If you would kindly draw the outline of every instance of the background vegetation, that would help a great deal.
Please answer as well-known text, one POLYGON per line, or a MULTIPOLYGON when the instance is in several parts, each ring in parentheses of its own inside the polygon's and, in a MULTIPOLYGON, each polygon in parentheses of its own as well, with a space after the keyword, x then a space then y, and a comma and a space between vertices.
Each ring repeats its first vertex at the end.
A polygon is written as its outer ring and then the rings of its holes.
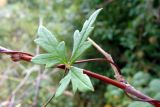
MULTIPOLYGON (((0 0, 0 45, 5 47, 11 49, 29 52, 35 54, 39 53, 38 48, 33 41, 36 37, 37 29, 39 25, 39 17, 43 18, 43 25, 53 32, 60 40, 65 40, 67 43, 69 55, 72 45, 72 37, 74 29, 81 29, 83 23, 90 14, 97 8, 103 8, 103 10, 100 14, 96 22, 95 29, 90 37, 98 43, 102 48, 110 53, 121 69, 123 74, 130 83, 138 89, 150 96, 160 100, 160 58, 160 4, 159 0, 85 0, 7 0, 0 0)), ((11 62, 9 57, 5 55, 0 55, 0 106, 5 106, 8 102, 11 95, 15 95, 14 103, 23 105, 21 107, 28 107, 33 106, 37 107, 43 104, 54 93, 60 79, 64 74, 57 69, 51 70, 44 70, 44 66, 33 65, 32 63, 20 62, 15 63, 11 62)), ((79 93, 73 94, 70 88, 58 99, 51 102, 48 107, 144 107, 153 107, 145 103, 135 102, 126 97, 122 91, 112 86, 104 84, 100 81, 92 79, 95 88, 95 92, 79 93)), ((81 65, 82 67, 107 76, 114 79, 113 73, 108 64, 104 63, 90 63, 81 65)), ((93 47, 89 49, 81 59, 86 58, 102 57, 93 47)), ((41 53, 44 50, 40 50, 41 53)))

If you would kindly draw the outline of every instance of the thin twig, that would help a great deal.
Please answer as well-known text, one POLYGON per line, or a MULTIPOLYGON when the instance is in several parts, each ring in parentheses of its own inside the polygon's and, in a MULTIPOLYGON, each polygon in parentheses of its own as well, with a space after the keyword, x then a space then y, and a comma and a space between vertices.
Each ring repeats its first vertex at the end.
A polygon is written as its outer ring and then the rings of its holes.
MULTIPOLYGON (((120 82, 109 78, 105 76, 95 73, 92 72, 87 70, 83 70, 84 74, 86 74, 91 77, 98 79, 108 84, 110 84, 122 89, 123 90, 132 95, 137 97, 138 98, 142 99, 142 101, 145 101, 155 106, 156 107, 160 107, 160 101, 155 100, 152 98, 148 96, 137 90, 133 87, 130 84, 126 83, 120 81, 120 82)), ((106 58, 107 59, 113 62, 114 64, 112 57, 107 53, 99 47, 96 47, 106 58)), ((24 53, 24 55, 20 52, 23 55, 19 58, 18 62, 20 60, 28 61, 32 61, 31 60, 33 56, 28 55, 24 53)), ((55 67, 59 68, 64 69, 67 67, 63 64, 60 64, 55 67)), ((117 75, 121 75, 118 73, 118 71, 115 66, 111 63, 112 67, 113 65, 115 70, 116 69, 117 72, 115 72, 119 74, 117 75)), ((11 52, 10 54, 12 55, 11 52)), ((19 54, 18 52, 17 54, 19 54)))
POLYGON ((41 71, 39 70, 37 79, 36 80, 35 94, 34 101, 33 102, 33 106, 31 107, 37 107, 37 103, 39 94, 41 79, 41 71))
POLYGON ((38 68, 35 66, 34 66, 31 68, 26 70, 27 73, 23 80, 20 82, 18 86, 14 89, 10 98, 10 99, 9 103, 7 107, 13 107, 13 104, 15 97, 16 94, 23 85, 25 84, 29 77, 32 72, 36 69, 38 68))
POLYGON ((117 70, 116 65, 115 67, 112 63, 115 63, 110 54, 104 51, 99 45, 95 43, 92 39, 88 38, 88 42, 89 40, 93 45, 100 53, 104 55, 105 58, 111 62, 113 62, 110 64, 115 74, 115 78, 119 81, 125 83, 126 83, 125 79, 123 77, 120 73, 118 69, 117 70))
POLYGON ((50 97, 52 98, 48 98, 50 99, 43 105, 41 106, 43 107, 47 107, 47 105, 51 102, 55 95, 55 93, 52 93, 54 94, 50 97))
MULTIPOLYGON (((37 105, 38 98, 39 94, 40 86, 41 79, 43 68, 39 67, 41 68, 38 70, 38 75, 36 80, 35 93, 34 101, 33 102, 32 107, 36 107, 37 105)), ((36 55, 39 54, 40 49, 39 46, 37 46, 36 51, 36 55)), ((39 23, 42 24, 42 23, 41 19, 39 23)))
POLYGON ((120 74, 121 74, 120 68, 117 66, 118 65, 113 62, 107 59, 103 58, 94 58, 92 59, 87 59, 76 61, 75 64, 77 64, 87 62, 98 62, 96 61, 101 62, 105 62, 103 61, 108 62, 113 65, 114 65, 120 74))

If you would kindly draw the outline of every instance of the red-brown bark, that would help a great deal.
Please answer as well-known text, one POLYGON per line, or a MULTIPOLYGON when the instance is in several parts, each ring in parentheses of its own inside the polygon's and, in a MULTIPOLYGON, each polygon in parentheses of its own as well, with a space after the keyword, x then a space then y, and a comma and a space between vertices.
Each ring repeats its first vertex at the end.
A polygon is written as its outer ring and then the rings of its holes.
MULTIPOLYGON (((105 83, 110 84, 119 88, 125 91, 125 92, 130 94, 138 98, 142 101, 147 102, 155 106, 156 107, 160 107, 160 101, 155 100, 152 98, 135 89, 135 88, 130 85, 130 84, 118 81, 115 80, 99 74, 92 72, 88 70, 84 70, 84 74, 87 74, 89 76, 104 82, 105 83)), ((12 60, 15 61, 21 61, 21 60, 30 62, 33 57, 34 56, 28 53, 16 51, 9 50, 4 48, 2 50, 0 47, 0 53, 4 53, 10 55, 12 60)), ((101 61, 106 61, 106 59, 100 58, 96 59, 82 60, 75 62, 78 63, 88 62, 101 61)), ((61 69, 65 69, 65 65, 61 64, 59 65, 56 66, 56 67, 61 69)), ((110 61, 107 61, 110 63, 115 66, 115 67, 119 69, 117 65, 114 63, 110 61)))

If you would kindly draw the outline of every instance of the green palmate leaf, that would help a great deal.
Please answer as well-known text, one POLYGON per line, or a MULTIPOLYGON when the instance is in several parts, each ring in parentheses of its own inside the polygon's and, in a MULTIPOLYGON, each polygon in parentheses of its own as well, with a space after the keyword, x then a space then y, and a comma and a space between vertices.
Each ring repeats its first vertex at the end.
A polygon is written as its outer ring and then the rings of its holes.
POLYGON ((61 62, 63 63, 67 63, 66 52, 65 46, 65 42, 63 41, 59 43, 57 47, 57 53, 60 58, 61 58, 61 62))
POLYGON ((36 56, 32 58, 32 62, 38 64, 46 64, 46 67, 54 66, 56 64, 60 63, 60 60, 57 55, 54 54, 56 53, 48 53, 46 54, 41 54, 36 56))
POLYGON ((38 30, 38 39, 35 40, 36 43, 41 47, 49 53, 43 54, 41 54, 36 56, 32 58, 32 62, 39 64, 46 64, 46 67, 51 67, 55 65, 56 64, 61 64, 59 63, 65 64, 67 63, 66 52, 65 45, 64 41, 63 41, 59 43, 55 37, 56 36, 53 36, 51 32, 48 31, 45 27, 41 26, 40 26, 38 30))
POLYGON ((63 93, 69 84, 71 79, 71 75, 69 73, 60 81, 60 85, 57 90, 55 94, 55 98, 60 96, 62 93, 63 95, 63 93))
POLYGON ((82 92, 90 91, 88 90, 94 91, 94 89, 91 82, 89 78, 86 74, 83 74, 83 69, 82 69, 75 67, 72 66, 68 74, 60 81, 60 85, 57 90, 55 96, 55 98, 59 96, 64 92, 68 85, 69 85, 70 81, 72 82, 72 86, 74 93, 78 90, 82 92))
POLYGON ((85 74, 83 74, 83 69, 82 69, 75 67, 71 66, 77 58, 88 48, 92 45, 91 44, 89 41, 86 41, 87 38, 93 29, 92 25, 96 19, 97 16, 101 10, 102 9, 99 9, 93 13, 88 20, 86 20, 80 33, 77 29, 74 33, 74 40, 72 56, 71 57, 70 62, 67 62, 65 46, 65 44, 62 40, 62 42, 58 42, 54 35, 45 28, 46 27, 41 26, 39 27, 38 32, 38 37, 35 41, 38 45, 48 52, 49 53, 37 55, 33 59, 32 57, 32 62, 39 64, 46 64, 46 67, 50 67, 56 64, 70 64, 69 73, 60 81, 60 85, 57 90, 55 94, 55 97, 57 97, 61 95, 67 87, 69 84, 71 80, 72 84, 72 87, 74 92, 76 92, 78 90, 82 92, 89 91, 87 90, 91 90, 93 91, 94 89, 91 82, 89 77, 85 74))
POLYGON ((73 63, 86 49, 90 47, 89 46, 92 44, 89 42, 85 42, 90 33, 92 32, 93 28, 92 26, 95 21, 97 16, 101 10, 102 9, 99 9, 93 13, 88 20, 86 20, 80 33, 77 29, 74 33, 74 39, 73 50, 71 58, 71 63, 73 63))
POLYGON ((46 30, 48 29, 43 26, 40 26, 38 30, 38 37, 36 40, 35 38, 35 42, 45 50, 48 52, 52 52, 56 50, 55 49, 58 44, 58 42, 55 36, 48 30, 46 30))
POLYGON ((74 92, 76 92, 78 90, 82 92, 84 92, 90 90, 94 91, 94 89, 91 82, 89 77, 85 74, 83 74, 83 69, 82 69, 75 67, 71 67, 70 71, 69 72, 71 76, 72 87, 74 92))
POLYGON ((79 56, 87 49, 91 46, 91 42, 90 41, 86 41, 81 45, 80 45, 79 49, 77 51, 76 56, 78 57, 79 56))

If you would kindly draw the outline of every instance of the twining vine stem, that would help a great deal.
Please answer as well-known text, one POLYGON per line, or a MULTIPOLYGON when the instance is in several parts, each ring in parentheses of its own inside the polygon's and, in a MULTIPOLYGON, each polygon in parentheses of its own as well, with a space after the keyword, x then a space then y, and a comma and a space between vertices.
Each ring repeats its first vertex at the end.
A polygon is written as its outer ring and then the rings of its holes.
MULTIPOLYGON (((123 90, 127 93, 131 94, 131 95, 136 97, 142 101, 147 102, 155 106, 156 107, 160 107, 160 101, 158 101, 144 94, 136 89, 128 83, 126 81, 122 76, 120 72, 120 70, 116 64, 114 62, 111 56, 103 50, 98 46, 97 48, 96 43, 94 43, 94 46, 106 57, 104 58, 100 58, 90 59, 80 60, 76 62, 77 64, 80 63, 89 62, 102 61, 106 61, 110 63, 112 68, 113 69, 115 73, 115 77, 118 81, 115 80, 99 74, 84 69, 83 72, 89 76, 104 82, 108 84, 110 84, 119 88, 123 90)), ((33 55, 25 52, 22 52, 10 50, 2 47, 0 47, 0 53, 2 53, 10 55, 12 60, 15 61, 21 61, 21 60, 30 62, 33 57, 33 55)), ((66 69, 66 66, 64 64, 60 64, 55 67, 62 69, 66 69)), ((89 39, 90 41, 92 40, 90 39, 89 39)))

